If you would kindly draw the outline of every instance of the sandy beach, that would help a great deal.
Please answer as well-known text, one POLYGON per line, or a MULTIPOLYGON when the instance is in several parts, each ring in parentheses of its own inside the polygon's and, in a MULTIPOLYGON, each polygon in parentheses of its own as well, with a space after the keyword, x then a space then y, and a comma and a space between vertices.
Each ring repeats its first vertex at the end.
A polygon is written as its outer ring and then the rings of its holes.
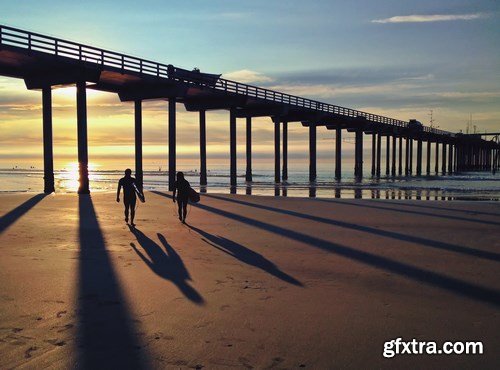
POLYGON ((9 368, 307 368, 316 369, 339 368, 442 368, 497 368, 500 360, 500 203, 490 202, 455 202, 281 198, 235 195, 204 195, 200 204, 190 208, 187 225, 180 224, 169 194, 147 192, 147 202, 138 206, 135 231, 124 223, 121 204, 116 203, 114 193, 99 193, 80 197, 75 194, 38 195, 32 194, 1 194, 0 249, 0 369, 9 368), (483 341, 484 355, 399 355, 387 360, 382 355, 384 342, 398 337, 426 341, 483 341))

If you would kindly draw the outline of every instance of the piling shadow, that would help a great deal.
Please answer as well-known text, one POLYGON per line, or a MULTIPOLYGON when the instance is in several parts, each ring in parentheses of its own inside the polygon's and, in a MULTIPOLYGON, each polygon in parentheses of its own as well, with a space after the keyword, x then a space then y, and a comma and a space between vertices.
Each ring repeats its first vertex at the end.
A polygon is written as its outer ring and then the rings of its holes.
POLYGON ((335 203, 367 208, 377 209, 386 211, 390 211, 400 213, 414 214, 429 217, 441 218, 459 221, 462 221, 476 223, 489 225, 500 226, 500 222, 491 221, 474 219, 475 218, 469 218, 458 216, 446 215, 442 215, 423 211, 403 209, 385 207, 382 205, 377 205, 377 203, 382 203, 382 201, 373 202, 372 204, 361 203, 357 203, 346 201, 340 201, 329 199, 316 199, 319 201, 331 203, 335 203))
POLYGON ((275 264, 260 254, 240 244, 226 238, 220 236, 216 236, 190 225, 187 226, 203 237, 202 240, 217 249, 235 258, 246 264, 260 269, 288 283, 298 286, 304 286, 301 282, 279 269, 275 264))
MULTIPOLYGON (((326 218, 278 208, 248 202, 241 200, 222 197, 214 195, 205 195, 205 196, 228 202, 235 203, 272 212, 283 214, 318 222, 334 226, 346 228, 358 231, 370 233, 376 235, 413 243, 432 248, 444 250, 498 262, 500 261, 500 254, 493 252, 447 243, 410 235, 369 227, 338 220, 334 220, 326 218)), ((343 201, 337 204, 356 205, 363 207, 365 205, 343 201)), ((335 203, 337 201, 326 201, 335 203)))
POLYGON ((44 198, 46 197, 46 194, 37 194, 12 210, 0 218, 0 234, 20 218, 37 204, 44 198))
POLYGON ((142 369, 149 368, 146 358, 141 349, 139 340, 136 336, 126 301, 105 245, 105 241, 99 225, 90 195, 79 195, 79 239, 80 243, 78 308, 78 332, 77 336, 79 363, 79 367, 86 369, 142 369))
POLYGON ((183 294, 191 301, 199 305, 204 305, 204 299, 194 288, 189 285, 188 281, 192 280, 188 271, 180 257, 167 241, 164 236, 158 233, 157 236, 163 247, 163 248, 136 228, 129 226, 130 230, 136 238, 139 244, 145 252, 148 258, 140 251, 134 243, 130 243, 131 246, 138 255, 151 270, 159 276, 174 283, 183 294))
POLYGON ((409 207, 413 208, 434 209, 441 211, 446 211, 467 214, 484 215, 489 216, 500 217, 500 212, 494 213, 490 212, 478 211, 473 211, 461 209, 452 208, 444 207, 437 207, 430 205, 426 205, 411 203, 412 204, 404 203, 397 203, 394 201, 378 200, 377 203, 382 203, 391 205, 395 205, 409 208, 409 207))
MULTIPOLYGON (((500 307, 500 291, 444 275, 440 273, 413 266, 409 264, 397 261, 390 258, 363 251, 302 233, 298 231, 288 229, 234 213, 199 203, 192 206, 248 225, 280 236, 306 244, 312 247, 320 249, 369 266, 393 273, 400 276, 451 292, 456 295, 465 297, 470 299, 500 307)), ((155 191, 155 194, 171 198, 171 195, 155 191)))

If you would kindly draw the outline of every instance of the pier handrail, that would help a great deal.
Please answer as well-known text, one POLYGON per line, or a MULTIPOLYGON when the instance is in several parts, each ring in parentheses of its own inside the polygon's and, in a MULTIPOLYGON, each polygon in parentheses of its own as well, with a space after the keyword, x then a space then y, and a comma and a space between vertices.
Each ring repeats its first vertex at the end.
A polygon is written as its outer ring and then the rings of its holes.
MULTIPOLYGON (((200 78, 197 73, 180 68, 99 48, 15 28, 7 26, 0 25, 0 44, 22 48, 30 50, 78 60, 85 63, 91 63, 102 67, 106 66, 121 70, 173 80, 206 88, 264 100, 268 102, 278 103, 351 118, 357 118, 362 117, 371 122, 407 128, 409 122, 335 105, 255 86, 221 78, 217 79, 215 83, 206 83, 206 80, 200 78)), ((424 132, 440 135, 455 137, 453 133, 426 126, 423 126, 424 132)))

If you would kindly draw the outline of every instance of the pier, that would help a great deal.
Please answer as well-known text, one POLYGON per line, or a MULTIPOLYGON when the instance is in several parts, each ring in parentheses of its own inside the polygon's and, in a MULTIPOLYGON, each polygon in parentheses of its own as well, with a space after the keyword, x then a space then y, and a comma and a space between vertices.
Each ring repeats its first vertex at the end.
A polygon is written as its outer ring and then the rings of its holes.
POLYGON ((500 167, 498 134, 495 140, 486 140, 481 134, 471 135, 450 132, 422 125, 413 120, 405 121, 360 111, 225 79, 218 75, 186 70, 169 64, 163 64, 61 39, 0 25, 0 75, 23 79, 28 89, 42 91, 42 103, 44 175, 44 193, 55 192, 54 182, 52 128, 52 101, 51 92, 54 87, 76 85, 79 179, 79 194, 89 194, 86 89, 93 89, 117 94, 121 102, 134 102, 135 146, 135 171, 138 184, 142 187, 143 176, 142 155, 142 101, 154 99, 168 100, 168 167, 169 189, 174 185, 176 167, 176 104, 183 104, 187 111, 199 112, 200 184, 207 185, 206 130, 206 110, 229 110, 230 151, 229 156, 231 189, 234 193, 237 183, 237 136, 238 122, 244 120, 246 124, 246 181, 252 182, 252 117, 269 117, 274 127, 274 181, 278 184, 288 179, 288 124, 299 123, 309 132, 309 181, 314 182, 317 177, 317 129, 335 130, 335 166, 332 172, 332 179, 340 180, 342 161, 342 130, 355 134, 355 157, 354 174, 357 179, 362 179, 364 162, 363 135, 372 135, 371 174, 379 178, 383 172, 387 176, 403 175, 410 176, 431 175, 431 152, 434 145, 435 155, 434 173, 451 174, 466 171, 497 171, 500 167), (416 167, 414 172, 413 166, 414 142, 416 149, 416 167), (385 150, 385 167, 381 160, 382 146, 385 150), (425 172, 423 165, 424 145, 426 152, 425 172))

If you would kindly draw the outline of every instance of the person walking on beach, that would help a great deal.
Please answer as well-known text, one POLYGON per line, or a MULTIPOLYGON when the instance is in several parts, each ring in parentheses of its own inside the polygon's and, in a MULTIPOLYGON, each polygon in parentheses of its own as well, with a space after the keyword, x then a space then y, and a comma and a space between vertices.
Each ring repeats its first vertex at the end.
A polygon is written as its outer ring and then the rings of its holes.
POLYGON ((136 191, 135 178, 131 176, 132 172, 131 169, 125 169, 125 176, 119 180, 118 185, 117 196, 116 201, 120 203, 120 191, 123 186, 123 201, 125 209, 124 211, 125 215, 125 222, 129 222, 129 209, 130 213, 131 226, 135 226, 134 222, 136 201, 136 191))
POLYGON ((183 172, 177 172, 177 179, 174 184, 173 191, 173 201, 175 204, 177 198, 179 221, 180 219, 184 224, 186 219, 187 213, 187 206, 189 198, 190 188, 191 188, 189 182, 185 180, 183 172), (176 195, 177 193, 177 197, 176 199, 176 195))

